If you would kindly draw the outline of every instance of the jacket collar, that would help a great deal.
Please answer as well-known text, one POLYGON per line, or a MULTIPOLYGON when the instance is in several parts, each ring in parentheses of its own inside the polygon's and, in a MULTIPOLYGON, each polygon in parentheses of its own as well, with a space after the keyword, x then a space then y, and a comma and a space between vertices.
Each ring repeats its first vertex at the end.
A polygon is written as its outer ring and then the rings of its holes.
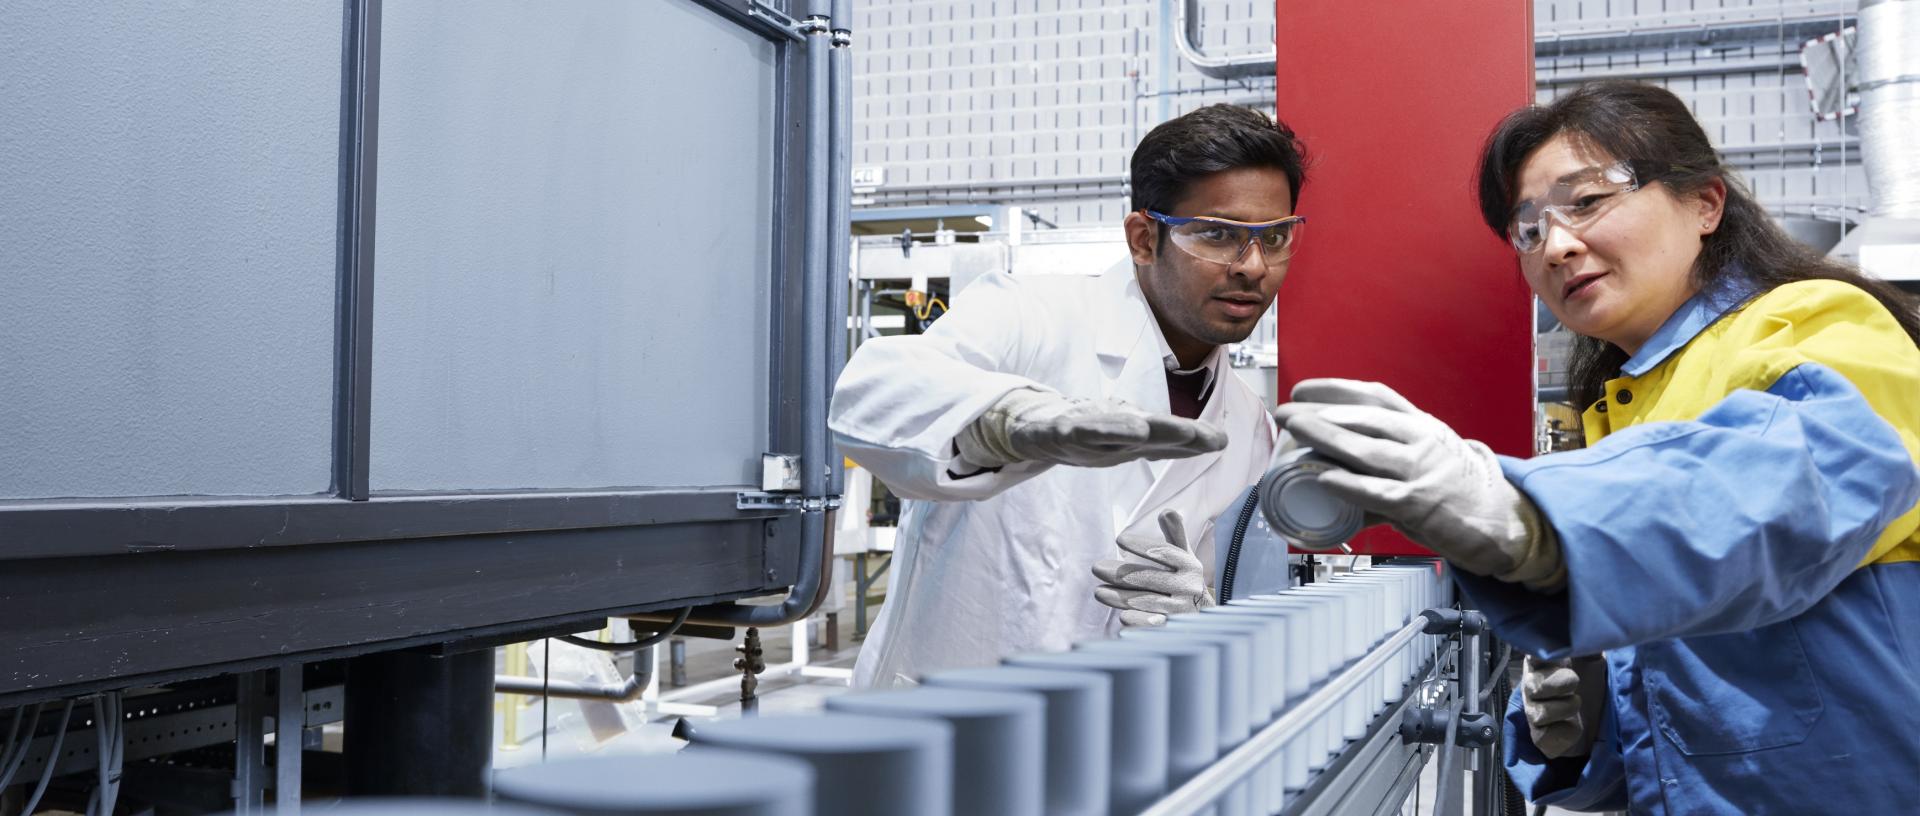
POLYGON ((1158 334, 1158 327, 1143 293, 1138 284, 1131 259, 1124 259, 1099 276, 1105 295, 1103 302, 1111 305, 1097 328, 1096 351, 1100 356, 1123 359, 1129 357, 1147 332, 1158 334))
MULTIPOLYGON (((1100 355, 1116 358, 1129 357, 1140 342, 1150 336, 1160 353, 1164 368, 1169 371, 1180 371, 1178 361, 1147 301, 1137 279, 1137 275, 1129 259, 1109 269, 1100 277, 1115 305, 1115 313, 1100 323, 1096 340, 1096 350, 1100 355)), ((1207 374, 1203 391, 1210 390, 1218 378, 1225 347, 1216 345, 1196 370, 1204 370, 1207 374)))
POLYGON ((1735 274, 1726 274, 1712 286, 1697 293, 1680 306, 1622 367, 1622 374, 1638 378, 1666 360, 1726 314, 1747 301, 1757 291, 1752 283, 1735 274))

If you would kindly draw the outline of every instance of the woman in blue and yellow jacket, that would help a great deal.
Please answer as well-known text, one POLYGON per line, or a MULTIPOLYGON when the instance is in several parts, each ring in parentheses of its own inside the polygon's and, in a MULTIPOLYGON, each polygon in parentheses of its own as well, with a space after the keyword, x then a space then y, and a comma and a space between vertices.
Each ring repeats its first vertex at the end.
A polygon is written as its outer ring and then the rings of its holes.
POLYGON ((1324 484, 1445 557, 1497 633, 1530 656, 1507 718, 1506 766, 1528 799, 1570 809, 1685 814, 1911 813, 1920 801, 1920 387, 1920 318, 1904 292, 1819 256, 1786 236, 1731 176, 1683 102, 1657 86, 1601 82, 1506 118, 1484 148, 1479 197, 1486 223, 1513 245, 1530 288, 1579 339, 1571 369, 1572 395, 1585 409, 1586 448, 1521 460, 1495 456, 1376 383, 1305 381, 1275 414, 1298 439, 1347 466, 1324 484))

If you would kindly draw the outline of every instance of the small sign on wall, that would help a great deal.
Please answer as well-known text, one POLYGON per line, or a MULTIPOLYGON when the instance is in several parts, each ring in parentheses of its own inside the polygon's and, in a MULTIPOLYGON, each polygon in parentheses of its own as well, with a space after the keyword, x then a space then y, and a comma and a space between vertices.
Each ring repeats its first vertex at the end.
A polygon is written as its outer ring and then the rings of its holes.
POLYGON ((852 185, 856 190, 865 189, 869 190, 885 185, 885 170, 883 166, 870 165, 852 167, 852 185))

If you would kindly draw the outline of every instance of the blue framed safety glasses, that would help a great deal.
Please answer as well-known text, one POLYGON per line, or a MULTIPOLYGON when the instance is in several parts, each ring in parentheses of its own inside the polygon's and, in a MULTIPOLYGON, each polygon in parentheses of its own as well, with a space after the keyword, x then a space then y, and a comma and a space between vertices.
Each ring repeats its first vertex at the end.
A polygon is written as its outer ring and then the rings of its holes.
POLYGON ((1263 263, 1270 268, 1282 267, 1291 257, 1297 245, 1300 231, 1306 220, 1304 216, 1296 215, 1266 222, 1250 223, 1211 217, 1178 217, 1143 208, 1140 213, 1168 227, 1173 244, 1194 257, 1231 266, 1240 261, 1251 247, 1258 246, 1263 263))

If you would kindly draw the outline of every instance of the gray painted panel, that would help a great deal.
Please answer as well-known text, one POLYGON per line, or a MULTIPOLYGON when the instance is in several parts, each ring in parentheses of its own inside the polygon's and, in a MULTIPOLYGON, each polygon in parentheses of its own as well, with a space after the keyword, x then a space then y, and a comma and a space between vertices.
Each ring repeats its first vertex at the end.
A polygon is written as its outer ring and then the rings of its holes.
POLYGON ((0 498, 311 494, 329 488, 342 10, 337 3, 263 4, 230 2, 144 4, 0 3, 0 498))
POLYGON ((384 7, 376 253, 370 479, 374 490, 726 485, 755 483, 768 428, 776 48, 693 3, 590 0, 565 4, 495 2, 397 2, 384 7))

